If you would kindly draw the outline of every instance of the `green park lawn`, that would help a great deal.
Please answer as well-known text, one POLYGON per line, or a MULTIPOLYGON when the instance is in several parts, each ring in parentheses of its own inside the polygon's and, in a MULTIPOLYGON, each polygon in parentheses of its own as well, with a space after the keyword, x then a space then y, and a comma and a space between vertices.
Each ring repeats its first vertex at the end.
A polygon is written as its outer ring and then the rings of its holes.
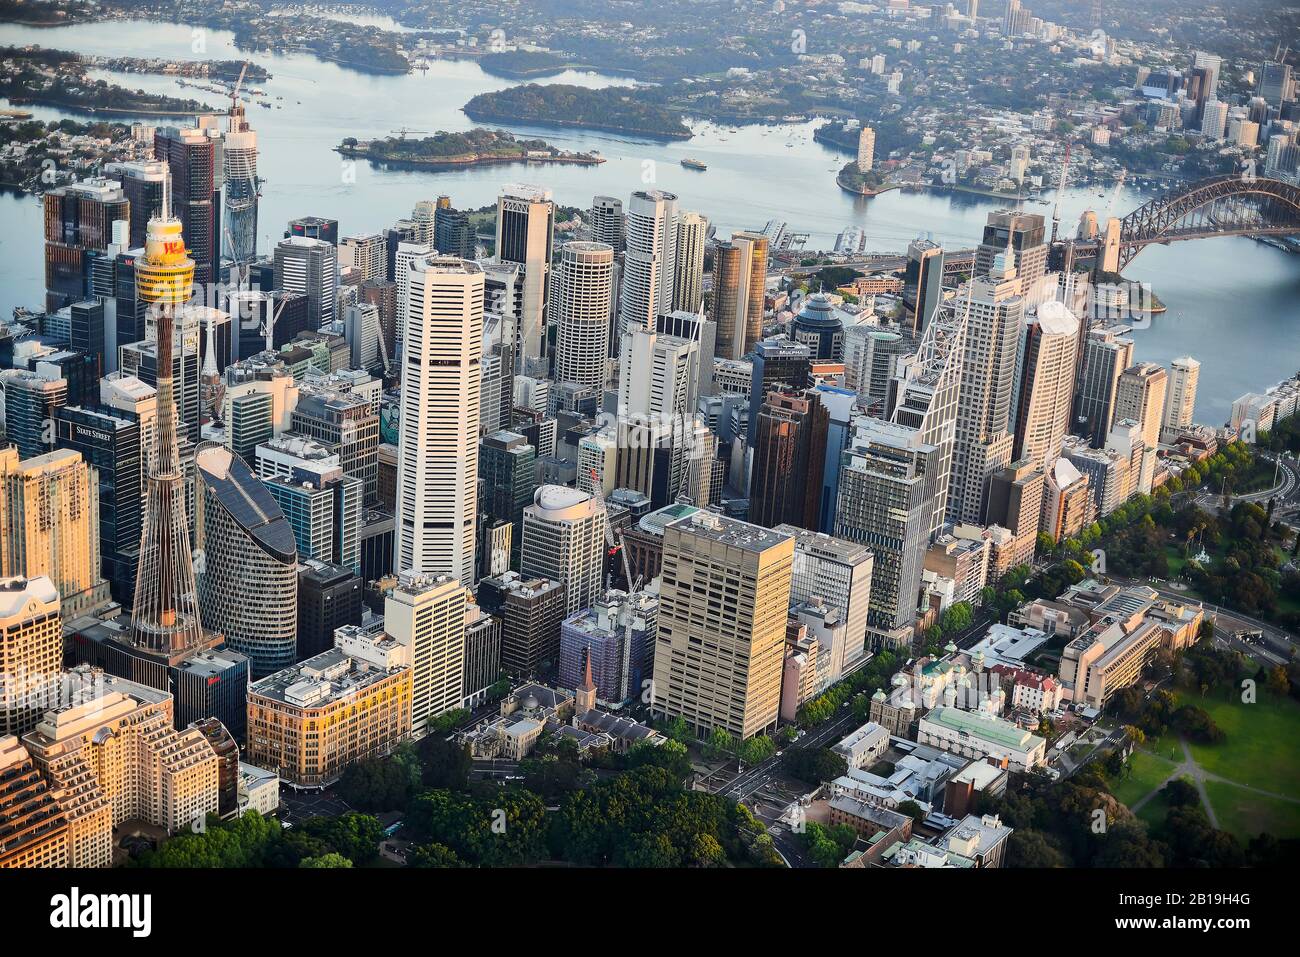
POLYGON ((1135 750, 1130 760, 1130 770, 1127 776, 1121 780, 1112 788, 1112 792, 1117 799, 1126 805, 1131 806, 1152 791, 1160 787, 1173 771, 1176 764, 1142 750, 1135 750))
MULTIPOLYGON (((1300 804, 1248 790, 1245 786, 1300 799, 1300 759, 1293 744, 1300 732, 1300 704, 1291 698, 1262 692, 1254 704, 1245 704, 1235 695, 1231 698, 1178 691, 1177 702, 1202 707, 1225 734, 1224 742, 1211 745, 1187 743, 1194 760, 1203 770, 1226 780, 1206 780, 1205 788, 1219 825, 1245 842, 1264 831, 1280 838, 1300 838, 1300 804)), ((1172 731, 1161 737, 1149 739, 1132 755, 1130 774, 1111 789, 1115 797, 1130 807, 1159 786, 1185 757, 1177 735, 1172 731)), ((1142 807, 1137 816, 1158 830, 1169 809, 1158 793, 1142 807)))
POLYGON ((1210 745, 1188 743, 1194 759, 1205 770, 1226 779, 1276 793, 1300 798, 1300 753, 1294 745, 1300 737, 1300 703, 1291 698, 1274 695, 1260 689, 1255 704, 1243 704, 1237 696, 1228 699, 1212 694, 1202 698, 1195 694, 1179 693, 1179 703, 1198 705, 1206 710, 1226 736, 1222 743, 1210 745))
POLYGON ((1177 764, 1182 764, 1185 758, 1177 733, 1168 730, 1164 735, 1154 738, 1148 738, 1141 747, 1142 751, 1177 764))
POLYGON ((1291 803, 1243 789, 1221 781, 1205 781, 1206 791, 1215 812, 1219 827, 1233 833, 1244 843, 1261 833, 1268 833, 1280 839, 1300 838, 1300 803, 1291 803))

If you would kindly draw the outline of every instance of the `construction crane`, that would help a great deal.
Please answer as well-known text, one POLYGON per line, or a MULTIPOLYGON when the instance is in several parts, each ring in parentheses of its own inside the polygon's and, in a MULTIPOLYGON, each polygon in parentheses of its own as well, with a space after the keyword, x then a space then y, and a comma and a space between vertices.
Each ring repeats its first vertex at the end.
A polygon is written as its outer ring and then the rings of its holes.
POLYGON ((1051 243, 1055 243, 1057 239, 1060 220, 1060 208, 1067 181, 1071 148, 1071 142, 1066 142, 1060 177, 1052 217, 1051 243))
POLYGON ((273 334, 274 327, 287 303, 289 299, 283 298, 279 305, 264 323, 262 329, 265 339, 265 351, 274 351, 273 334))
MULTIPOLYGON (((591 494, 600 507, 604 518, 604 532, 607 548, 607 557, 612 557, 617 553, 621 558, 625 579, 629 587, 629 594, 636 589, 633 586, 633 579, 621 531, 616 532, 610 522, 601 480, 596 471, 593 467, 590 471, 591 485, 591 494)), ((639 576, 635 585, 641 584, 639 576)))
POLYGON ((1105 210, 1107 221, 1111 216, 1112 210, 1125 182, 1127 173, 1127 169, 1121 169, 1116 181, 1115 186, 1108 200, 1105 210))
POLYGON ((403 127, 389 131, 392 133, 398 134, 399 139, 404 139, 408 133, 421 134, 431 134, 432 131, 414 129, 403 127))
POLYGON ((230 97, 231 104, 229 114, 232 118, 243 113, 242 109, 238 105, 238 94, 244 80, 249 65, 249 61, 244 61, 237 80, 231 90, 230 97))
POLYGON ((643 575, 633 578, 621 530, 615 531, 610 523, 600 477, 594 468, 590 470, 592 496, 600 506, 604 521, 604 532, 608 550, 607 555, 611 557, 616 553, 620 556, 627 586, 628 600, 621 613, 623 632, 622 664, 619 693, 621 700, 626 700, 631 696, 630 679, 633 616, 631 598, 641 587, 643 575))

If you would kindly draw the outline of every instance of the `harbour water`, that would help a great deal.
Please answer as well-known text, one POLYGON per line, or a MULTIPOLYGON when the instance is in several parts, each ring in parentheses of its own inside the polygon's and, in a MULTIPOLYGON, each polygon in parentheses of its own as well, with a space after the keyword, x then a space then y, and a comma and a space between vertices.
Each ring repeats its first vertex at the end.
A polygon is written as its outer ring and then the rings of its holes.
MULTIPOLYGON (((381 169, 361 160, 352 167, 331 149, 343 139, 470 129, 475 125, 460 109, 474 94, 513 86, 514 81, 485 74, 473 60, 434 60, 428 70, 399 76, 366 74, 303 54, 245 53, 234 47, 232 34, 175 24, 116 21, 46 29, 0 25, 0 46, 33 44, 96 55, 254 60, 273 75, 261 88, 269 108, 250 107, 247 114, 259 137, 259 171, 265 182, 259 213, 259 250, 270 249, 292 216, 315 215, 336 218, 343 233, 379 230, 410 213, 416 201, 448 194, 459 208, 492 204, 503 182, 530 182, 550 186, 559 204, 586 208, 595 194, 621 196, 652 185, 678 193, 683 206, 709 216, 721 234, 784 220, 793 232, 809 234, 809 248, 832 249, 837 235, 851 225, 863 230, 865 251, 901 251, 920 234, 953 248, 974 246, 988 212, 1003 205, 997 198, 921 191, 891 191, 869 199, 849 195, 835 185, 836 172, 849 157, 812 141, 816 122, 736 128, 692 120, 693 139, 667 143, 572 129, 542 129, 509 123, 511 133, 539 136, 564 149, 600 152, 608 161, 598 166, 491 166, 442 172, 381 169), (686 156, 707 164, 705 172, 681 167, 686 156)), ((1272 384, 1300 370, 1300 258, 1244 238, 1219 238, 1147 248, 1126 275, 1150 284, 1169 309, 1135 334, 1138 359, 1165 362, 1189 353, 1203 362, 1196 418, 1207 423, 1223 422, 1236 395, 1272 384)), ((37 197, 0 195, 0 314, 7 315, 15 305, 39 305, 43 288, 41 210, 37 197)), ((150 75, 97 74, 129 87, 196 98, 224 110, 224 97, 178 86, 174 78, 150 75)), ((1069 230, 1085 208, 1104 209, 1109 199, 1092 190, 1070 190, 1062 207, 1062 228, 1069 230)), ((608 86, 633 84, 627 78, 570 70, 537 82, 608 86)), ((1116 197, 1113 212, 1121 215, 1150 197, 1127 189, 1116 197)), ((88 116, 45 107, 28 107, 40 120, 88 116)), ((1027 206, 1050 217, 1050 204, 1027 206)))

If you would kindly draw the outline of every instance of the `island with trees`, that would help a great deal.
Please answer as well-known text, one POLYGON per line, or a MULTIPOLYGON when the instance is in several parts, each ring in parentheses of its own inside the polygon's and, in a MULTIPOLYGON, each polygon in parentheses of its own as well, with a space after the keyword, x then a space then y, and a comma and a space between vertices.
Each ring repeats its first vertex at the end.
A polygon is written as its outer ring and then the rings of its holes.
POLYGON ((836 182, 843 190, 862 196, 873 196, 892 189, 898 188, 898 184, 890 183, 880 171, 874 169, 864 172, 860 171, 855 160, 845 165, 837 175, 836 182))
POLYGON ((513 122, 544 126, 573 127, 628 134, 658 139, 683 140, 690 138, 692 134, 679 115, 665 108, 649 102, 639 93, 625 88, 592 89, 566 84, 541 85, 526 84, 499 91, 478 94, 462 109, 474 121, 513 122))
POLYGON ((345 157, 370 159, 374 163, 402 168, 444 169, 496 164, 527 162, 595 165, 605 161, 596 153, 580 153, 561 150, 539 139, 518 139, 506 131, 476 128, 466 132, 440 132, 421 138, 390 137, 368 141, 347 137, 334 149, 345 157))
POLYGON ((128 89, 88 75, 86 61, 76 53, 40 48, 0 47, 0 94, 14 106, 32 104, 60 107, 73 111, 93 113, 116 113, 149 116, 181 115, 210 112, 210 108, 198 101, 128 89))
POLYGON ((519 51, 511 51, 490 53, 478 59, 479 65, 486 73, 510 79, 527 79, 533 77, 553 75, 562 72, 571 65, 567 60, 553 53, 545 51, 519 51))

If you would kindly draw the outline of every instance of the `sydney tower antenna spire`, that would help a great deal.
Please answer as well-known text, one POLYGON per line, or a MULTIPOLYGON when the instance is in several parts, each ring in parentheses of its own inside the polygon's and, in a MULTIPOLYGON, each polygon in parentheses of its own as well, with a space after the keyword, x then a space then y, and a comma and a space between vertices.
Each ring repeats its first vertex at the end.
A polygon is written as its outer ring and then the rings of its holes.
POLYGON ((157 400, 156 454, 152 457, 149 472, 132 622, 136 645, 166 655, 198 646, 203 639, 187 523, 184 481, 179 458, 173 382, 173 339, 176 307, 189 299, 196 265, 185 250, 181 222, 171 215, 169 199, 165 193, 162 213, 148 222, 145 256, 135 264, 138 296, 148 304, 156 328, 157 400))

